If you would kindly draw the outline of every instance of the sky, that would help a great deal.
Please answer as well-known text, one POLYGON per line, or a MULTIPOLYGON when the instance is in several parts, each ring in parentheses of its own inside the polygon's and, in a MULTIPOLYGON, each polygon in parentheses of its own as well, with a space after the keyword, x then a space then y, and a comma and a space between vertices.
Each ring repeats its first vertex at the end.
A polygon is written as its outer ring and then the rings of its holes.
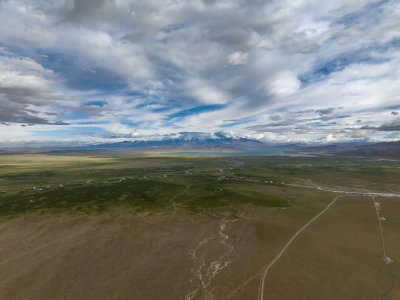
POLYGON ((400 4, 398 0, 378 1, 356 0, 315 1, 291 0, 84 0, 34 0, 24 1, 0 0, 0 145, 69 144, 102 143, 179 137, 181 132, 203 132, 212 137, 216 132, 231 137, 245 137, 272 143, 323 143, 392 141, 400 139, 400 4))

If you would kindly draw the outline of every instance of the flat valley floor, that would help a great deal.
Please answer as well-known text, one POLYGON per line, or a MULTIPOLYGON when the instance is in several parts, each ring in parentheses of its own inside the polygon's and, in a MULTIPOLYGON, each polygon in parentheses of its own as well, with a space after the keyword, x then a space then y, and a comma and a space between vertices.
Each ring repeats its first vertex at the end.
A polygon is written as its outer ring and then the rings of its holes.
POLYGON ((46 153, 8 153, 0 156, 0 299, 168 299, 382 299, 400 299, 400 289, 393 285, 388 269, 397 284, 400 277, 400 238, 400 220, 398 214, 400 207, 400 162, 337 157, 247 157, 213 156, 178 156, 150 153, 111 152, 81 153, 50 152, 46 153), (269 269, 264 278, 266 268, 300 229, 336 199, 328 209, 298 234, 269 269), (264 286, 262 296, 259 289, 263 280, 264 286), (381 228, 383 233, 385 249, 382 243, 381 228))

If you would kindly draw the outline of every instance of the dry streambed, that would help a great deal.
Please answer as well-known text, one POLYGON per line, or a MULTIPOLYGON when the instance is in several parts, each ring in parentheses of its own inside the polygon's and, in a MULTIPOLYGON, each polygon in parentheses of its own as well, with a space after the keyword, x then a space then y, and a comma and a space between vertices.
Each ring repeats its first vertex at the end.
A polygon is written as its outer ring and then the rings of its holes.
MULTIPOLYGON (((119 208, 103 214, 86 216, 68 215, 28 215, 0 221, 0 298, 5 299, 188 299, 220 299, 243 280, 243 261, 235 265, 239 258, 254 251, 245 247, 244 240, 256 240, 252 229, 240 215, 229 211, 196 214, 194 215, 178 209, 172 214, 151 214, 133 215, 119 208)), ((252 268, 245 263, 247 270, 252 268)))
MULTIPOLYGON (((324 207, 328 202, 314 201, 312 205, 298 205, 285 209, 247 205, 208 210, 194 214, 182 209, 177 205, 163 213, 152 213, 133 214, 121 207, 101 214, 83 215, 30 214, 0 221, 0 299, 184 299, 188 300, 199 299, 215 300, 226 299, 257 299, 259 283, 266 264, 273 260, 294 233, 324 207)), ((289 299, 294 295, 299 299, 317 299, 322 295, 342 296, 347 295, 359 295, 360 299, 373 292, 378 298, 388 287, 387 276, 382 262, 376 217, 371 197, 343 195, 338 202, 299 237, 274 267, 267 282, 266 299, 289 299), (370 287, 362 293, 357 292, 364 285, 370 287)), ((395 276, 399 275, 397 251, 398 245, 397 198, 378 197, 382 210, 380 215, 386 218, 383 224, 389 255, 396 262, 391 265, 395 276)))

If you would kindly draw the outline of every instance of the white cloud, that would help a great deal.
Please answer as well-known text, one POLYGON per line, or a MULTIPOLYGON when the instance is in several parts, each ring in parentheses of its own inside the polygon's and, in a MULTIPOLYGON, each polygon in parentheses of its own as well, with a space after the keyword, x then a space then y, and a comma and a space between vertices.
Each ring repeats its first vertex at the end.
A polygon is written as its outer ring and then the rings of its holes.
POLYGON ((44 76, 52 75, 52 71, 46 69, 31 59, 27 58, 13 58, 7 59, 0 59, 0 89, 9 91, 12 90, 16 93, 26 90, 31 90, 42 94, 48 90, 51 82, 44 76))
POLYGON ((338 139, 334 136, 332 135, 334 134, 328 134, 325 139, 326 144, 327 143, 331 143, 336 141, 338 139))
POLYGON ((220 90, 216 87, 212 85, 214 84, 203 79, 197 78, 191 78, 186 81, 184 95, 196 100, 204 104, 225 104, 228 100, 227 94, 226 96, 223 91, 220 90))
POLYGON ((245 63, 247 59, 248 54, 246 53, 239 52, 235 52, 229 55, 228 55, 226 60, 228 65, 240 65, 245 63))
POLYGON ((23 46, 30 46, 46 48, 52 46, 56 40, 56 36, 47 28, 51 27, 49 21, 46 16, 41 10, 29 5, 29 2, 7 1, 3 1, 0 5, 0 18, 2 21, 2 26, 0 26, 0 36, 3 43, 8 43, 23 46))
MULTIPOLYGON (((183 127, 197 130, 218 131, 232 124, 232 133, 265 139, 291 141, 327 141, 326 137, 342 140, 361 137, 355 130, 364 125, 379 126, 399 104, 400 52, 398 44, 400 7, 398 1, 375 2, 371 0, 353 1, 306 1, 302 0, 246 1, 239 0, 223 1, 167 1, 107 0, 13 1, 0 1, 0 39, 2 43, 0 65, 0 89, 7 92, 7 97, 2 96, 2 121, 12 122, 22 115, 18 122, 29 121, 46 124, 54 122, 61 116, 66 116, 68 123, 79 128, 79 123, 90 123, 100 129, 118 134, 129 134, 138 126, 143 134, 171 133, 183 127), (170 120, 170 115, 192 107, 224 103, 224 109, 191 115, 170 120), (104 107, 81 108, 86 102, 105 101, 104 107), (316 111, 335 107, 331 115, 322 117, 316 111), (278 114, 280 121, 269 119, 278 114)), ((379 133, 369 132, 366 138, 373 134, 382 139, 389 138, 379 133)))
POLYGON ((267 83, 268 87, 268 91, 270 91, 274 96, 279 97, 283 97, 291 95, 295 93, 299 90, 300 86, 300 82, 297 77, 293 72, 288 71, 284 71, 274 76, 270 79, 269 79, 267 83))

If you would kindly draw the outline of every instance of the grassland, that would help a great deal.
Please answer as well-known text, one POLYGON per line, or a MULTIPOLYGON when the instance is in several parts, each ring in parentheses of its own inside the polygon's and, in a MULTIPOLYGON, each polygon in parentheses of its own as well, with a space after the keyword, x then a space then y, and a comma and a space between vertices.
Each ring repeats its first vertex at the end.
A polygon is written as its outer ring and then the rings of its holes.
MULTIPOLYGON (((396 161, 337 157, 258 157, 200 156, 119 152, 55 152, 42 153, 3 153, 0 157, 0 298, 13 299, 257 299, 261 275, 266 266, 295 232, 329 203, 337 194, 328 190, 367 192, 399 193, 400 162, 396 161)), ((382 259, 377 221, 371 197, 344 195, 326 214, 304 231, 271 270, 266 283, 266 299, 378 299, 390 283, 382 259)), ((400 276, 396 255, 400 250, 396 237, 400 224, 395 219, 400 198, 378 197, 387 220, 383 225, 389 254, 394 261, 391 266, 396 277, 400 276)), ((391 296, 394 300, 400 294, 396 291, 391 296)))
POLYGON ((398 162, 361 159, 334 158, 247 157, 233 158, 226 157, 152 156, 122 152, 93 152, 88 155, 63 155, 52 152, 45 154, 0 155, 0 216, 10 216, 28 212, 80 212, 87 213, 103 211, 114 205, 127 205, 136 211, 163 209, 171 205, 170 199, 176 196, 174 202, 193 211, 203 208, 246 203, 264 206, 287 207, 292 205, 298 196, 291 193, 289 188, 281 183, 292 183, 317 184, 333 188, 338 187, 349 190, 385 192, 384 191, 400 192, 397 175, 400 171, 398 162), (240 161, 239 166, 234 164, 240 161))
MULTIPOLYGON (((379 230, 372 200, 361 197, 343 197, 338 199, 337 203, 312 226, 304 232, 301 238, 296 240, 281 259, 278 266, 271 271, 266 290, 267 299, 381 299, 383 292, 389 288, 390 284, 385 266, 382 262, 382 247, 379 238, 379 230)), ((393 250, 399 249, 397 244, 390 243, 391 254, 396 255, 393 250)), ((395 299, 400 295, 397 291, 387 299, 395 299)))
POLYGON ((230 169, 236 161, 222 158, 160 157, 148 157, 140 155, 131 155, 124 153, 107 157, 97 154, 93 156, 26 155, 0 156, 0 180, 1 184, 0 205, 0 216, 10 216, 33 211, 38 213, 55 212, 80 212, 84 213, 101 212, 113 206, 129 206, 134 211, 152 210, 152 212, 169 207, 171 198, 181 206, 194 211, 204 208, 222 206, 233 203, 251 202, 258 205, 275 206, 289 206, 293 199, 282 195, 278 190, 276 194, 267 193, 261 189, 253 189, 249 183, 240 181, 230 169), (221 170, 225 170, 222 175, 221 170))

